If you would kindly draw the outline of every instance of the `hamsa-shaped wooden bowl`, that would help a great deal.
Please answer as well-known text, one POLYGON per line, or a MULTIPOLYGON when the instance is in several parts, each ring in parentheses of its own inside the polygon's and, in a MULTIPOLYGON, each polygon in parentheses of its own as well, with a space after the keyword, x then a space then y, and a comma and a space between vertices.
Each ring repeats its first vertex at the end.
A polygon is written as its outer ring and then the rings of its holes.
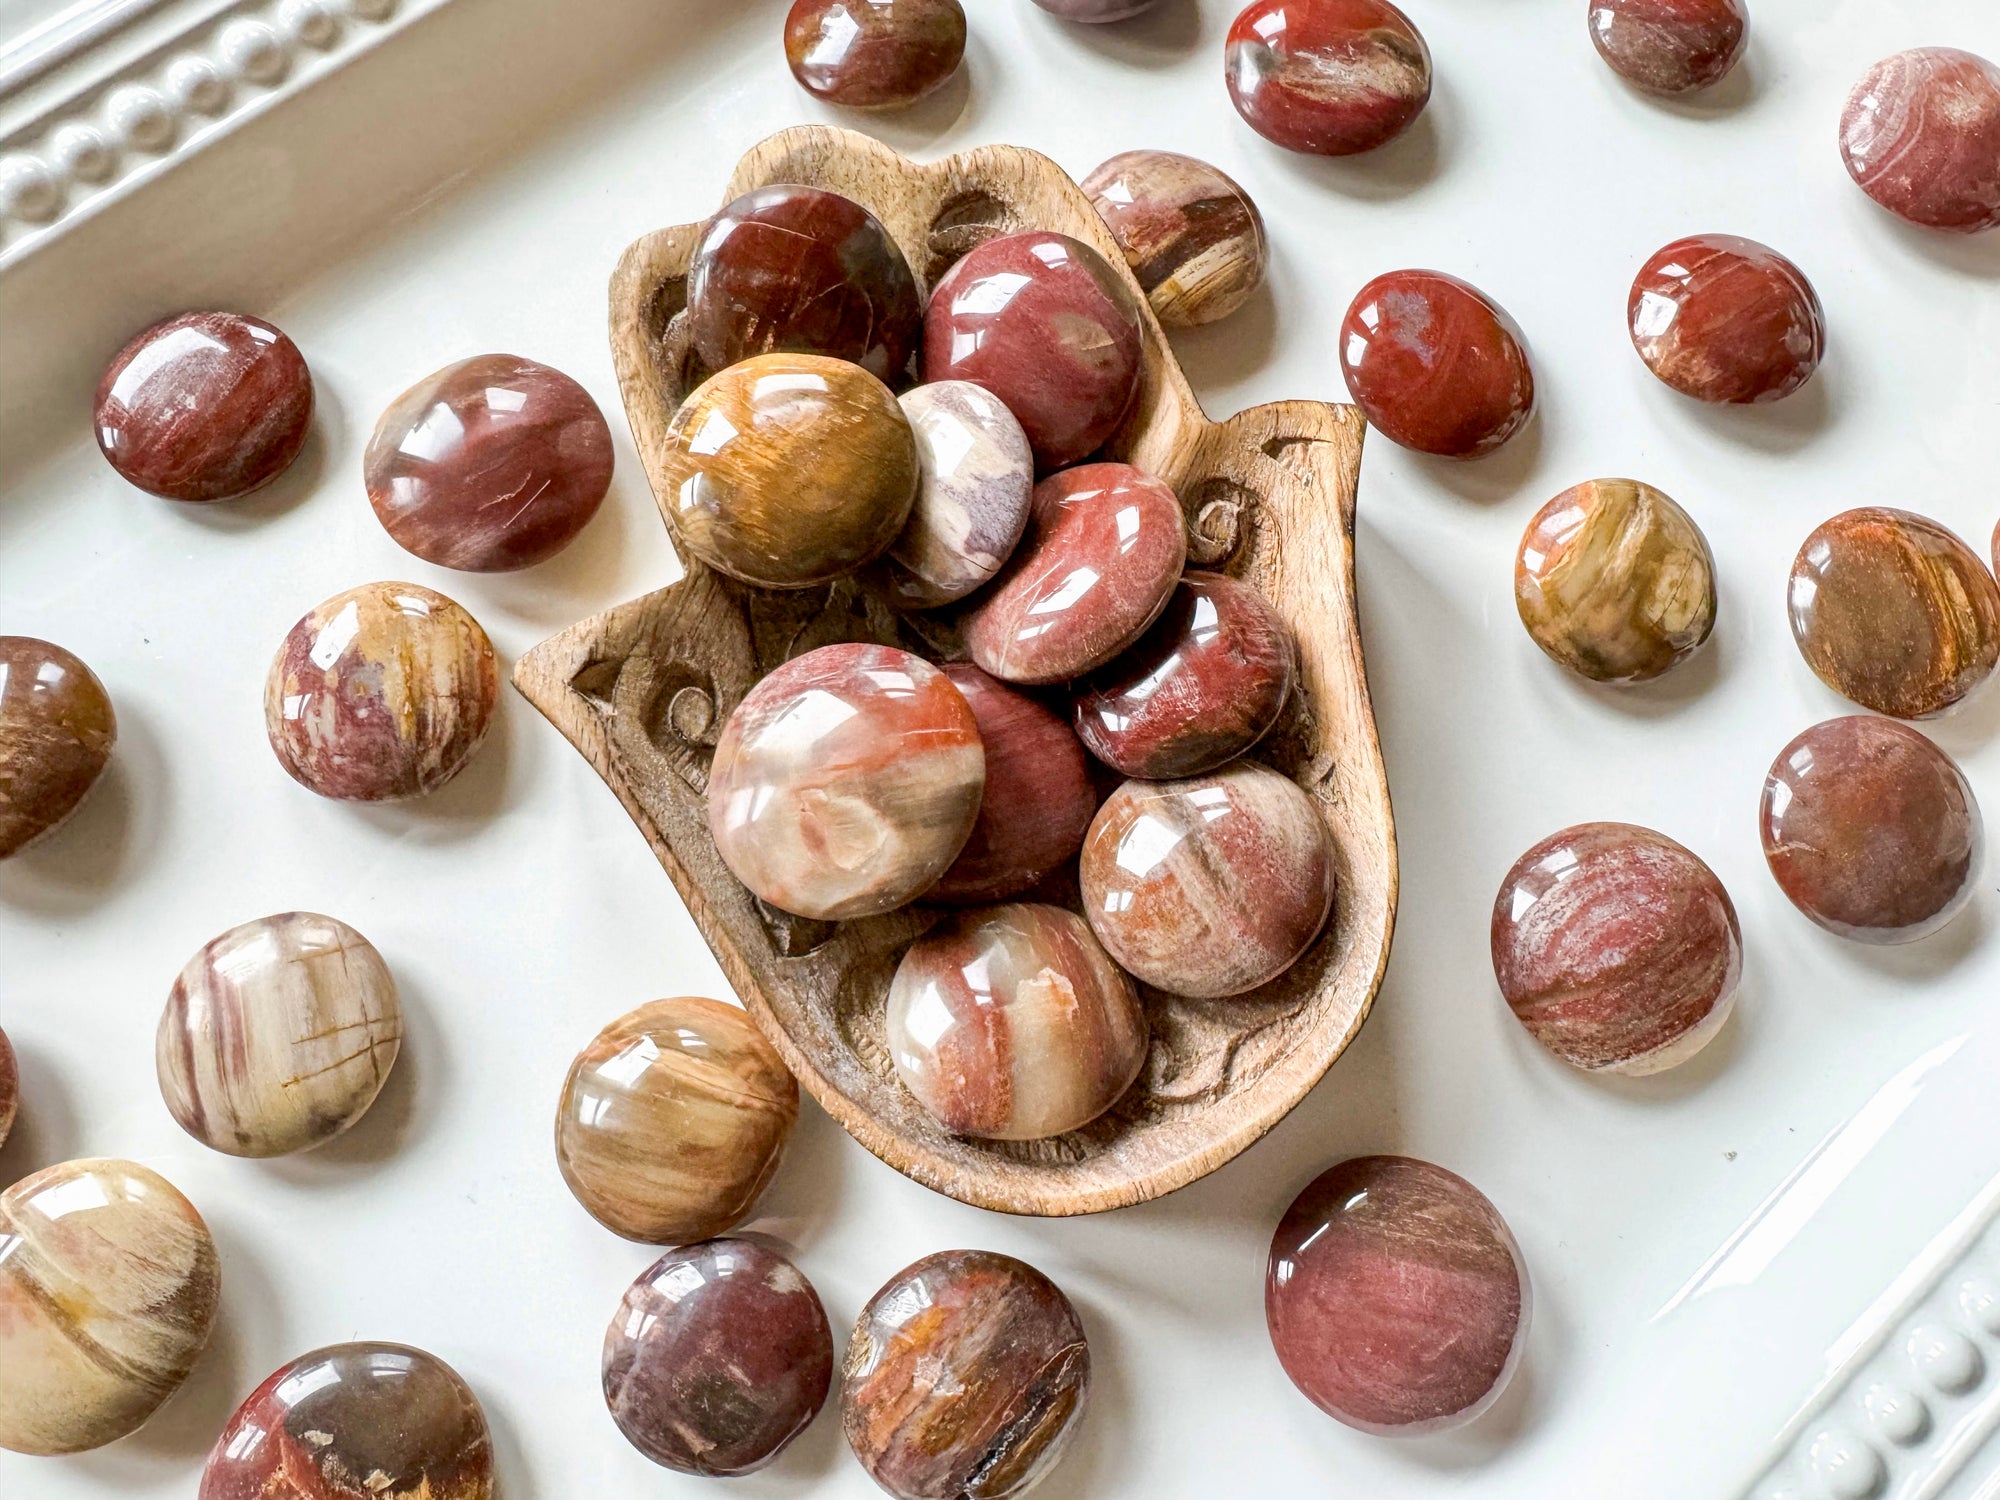
MULTIPOLYGON (((1186 508, 1191 565, 1227 571, 1255 583, 1291 626, 1300 650, 1299 687, 1284 719, 1254 754, 1297 780, 1323 812, 1338 853, 1334 917, 1314 948, 1281 978, 1245 997, 1202 1002, 1145 991, 1152 1046, 1140 1078, 1115 1109, 1083 1129, 1036 1143, 995 1142, 949 1135, 899 1085, 885 1043, 884 996, 901 953, 942 914, 923 906, 837 925, 794 918, 758 903, 726 869, 708 833, 704 793, 711 748, 728 713, 764 674, 794 655, 833 642, 863 638, 950 660, 958 641, 949 619, 898 615, 856 578, 787 594, 744 587, 683 554, 684 580, 573 626, 519 661, 514 682, 596 768, 645 835, 747 1008, 804 1086, 866 1148, 922 1184, 971 1204, 1020 1214, 1075 1215, 1146 1201, 1225 1164, 1275 1125, 1320 1079, 1366 1018, 1387 961, 1397 898, 1397 861, 1388 791, 1365 678, 1355 598, 1353 529, 1363 421, 1353 408, 1301 401, 1261 406, 1218 424, 1206 419, 1150 312, 1146 312, 1144 381, 1133 412, 1106 451, 1170 482, 1186 508)), ((799 126, 764 141, 739 162, 723 201, 765 184, 797 183, 838 190, 880 217, 927 287, 983 238, 1032 228, 1059 231, 1091 245, 1124 274, 1121 252, 1085 196, 1051 160, 1023 148, 988 147, 920 165, 853 131, 799 126)), ((684 334, 685 275, 702 223, 652 232, 625 251, 610 285, 611 344, 630 426, 657 496, 668 423, 682 397, 708 375, 684 334)), ((1034 898, 1076 902, 1074 878, 1034 898)))

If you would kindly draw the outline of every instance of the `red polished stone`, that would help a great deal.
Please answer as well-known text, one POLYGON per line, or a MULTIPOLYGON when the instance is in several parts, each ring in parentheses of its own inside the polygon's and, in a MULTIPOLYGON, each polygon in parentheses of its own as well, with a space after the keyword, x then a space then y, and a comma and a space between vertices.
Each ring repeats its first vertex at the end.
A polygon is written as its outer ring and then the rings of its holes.
POLYGON ((652 1461, 684 1474, 728 1478, 763 1468, 809 1426, 825 1402, 832 1380, 833 1348, 830 1326, 813 1286, 785 1256, 752 1240, 714 1239, 670 1250, 632 1282, 604 1338, 601 1363, 603 1393, 613 1419, 626 1438, 652 1461))
POLYGON ((970 663, 951 663, 941 668, 971 707, 985 754, 986 780, 977 820, 959 856, 924 900, 958 903, 994 902, 1026 891, 1077 854, 1098 803, 1083 747, 1064 720, 1037 701, 1006 686, 970 663))
POLYGON ((1058 472, 1035 486, 1026 536, 965 623, 965 642, 975 662, 994 676, 1016 683, 1045 684, 1069 680, 1104 664, 1137 639, 1164 609, 1186 560, 1186 530, 1179 501, 1167 485, 1124 463, 1098 463, 1058 472))
POLYGON ((1840 121, 1841 149, 1849 174, 1876 203, 1916 225, 1970 233, 2000 226, 2000 66, 1975 54, 1950 47, 1920 47, 1893 55, 1875 64, 1850 93, 1840 121))
POLYGON ((0 1147, 4 1145, 16 1117, 19 1095, 19 1079, 16 1057, 4 1031, 0 1031, 0 1147))
POLYGON ((109 364, 97 387, 94 422, 98 445, 115 469, 132 484, 167 499, 196 502, 236 498, 270 483, 293 462, 304 444, 313 408, 313 383, 301 352, 279 329, 254 317, 222 312, 190 312, 162 321, 134 337, 109 364))
POLYGON ((1289 632, 1258 589, 1220 574, 1193 571, 1183 576, 1165 610, 1140 640, 1083 684, 1073 706, 1077 733, 1093 755, 1127 776, 1160 779, 1193 776, 1216 768, 1252 747, 1275 724, 1290 694, 1295 673, 1295 649, 1289 632))
POLYGON ((1382 1435, 1416 1434, 1460 1425, 1481 1415, 1496 1401, 1519 1364, 1530 1319, 1531 1297, 1528 1274, 1510 1229, 1489 1200, 1463 1178, 1429 1163, 1394 1155, 1350 1159, 1322 1173, 1293 1201, 1273 1235, 1265 1285, 1266 1325, 1279 1360, 1297 1387, 1322 1410, 1354 1428, 1382 1435))
POLYGON ((1256 0, 1241 12, 1228 32, 1225 55, 1226 83, 1239 114, 1262 135, 1282 147, 1304 153, 1341 157, 1378 148, 1406 130, 1426 106, 1431 93, 1432 63, 1425 41, 1411 20, 1386 0, 1256 0))
POLYGON ((1079 183, 1112 232, 1160 323, 1169 327, 1196 327, 1222 318, 1239 309, 1264 281, 1268 257, 1265 225, 1253 200, 1229 175, 1196 158, 1158 149, 1122 152, 1101 164, 1079 183))
POLYGON ((1533 413, 1535 383, 1520 331, 1502 309, 1470 284, 1436 271, 1406 270, 1387 273, 1366 284, 1349 307, 1340 332, 1340 357, 1350 391, 1372 425, 1402 446, 1447 457, 1472 458, 1492 451, 1518 432, 1533 413))
POLYGON ((1592 0, 1587 21, 1593 42, 1605 62, 1622 77, 1640 89, 1665 97, 1708 88, 1726 76, 1740 59, 1748 41, 1748 14, 1742 0, 1592 0))
POLYGON ((811 94, 831 104, 859 110, 892 110, 910 106, 943 85, 961 65, 967 38, 966 16, 959 0, 794 0, 785 24, 785 50, 793 76, 811 94))
POLYGON ((1673 241, 1649 258, 1635 278, 1628 299, 1629 332, 1637 352, 1659 379, 1686 395, 1708 402, 1744 404, 1777 400, 1801 387, 1815 372, 1824 351, 1823 315, 1817 295, 1802 271, 1784 256, 1754 241, 1730 235, 1704 234, 1673 241))
POLYGON ((1500 887, 1491 917, 1490 946, 1496 977, 1508 1005, 1537 1042, 1578 1068, 1641 1075, 1662 1071, 1694 1055, 1720 1030, 1734 1004, 1742 963, 1741 932, 1732 902, 1709 866, 1681 845, 1648 829, 1608 821, 1569 827, 1536 844, 1515 863, 1500 887))
POLYGON ((1815 923, 1841 936, 1872 944, 1912 942, 1941 928, 1967 905, 1977 878, 1983 840, 1980 812, 1967 780, 1952 759, 1918 731, 1890 720, 1867 715, 1830 719, 1803 732, 1778 755, 1766 777, 1760 811, 1760 828, 1766 860, 1785 895, 1815 923))
POLYGON ((590 395, 570 377, 535 361, 497 353, 448 365, 403 393, 382 413, 363 457, 363 479, 376 515, 400 546, 438 566, 478 572, 508 572, 543 561, 563 549, 594 516, 609 486, 614 459, 609 427, 590 395))
POLYGON ((1114 434, 1136 397, 1141 369, 1141 314, 1126 282, 1094 249, 1064 235, 1033 231, 989 239, 966 254, 936 285, 923 320, 923 372, 925 381, 968 380, 997 396, 1021 423, 1042 471, 1061 468, 1090 455, 1114 434))
POLYGON ((886 383, 904 374, 922 327, 922 299, 905 257, 878 219, 860 204, 828 190, 777 183, 754 190, 728 204, 710 223, 693 253, 687 283, 687 328, 700 356, 714 373, 754 355, 777 353, 816 355, 855 362, 886 383))

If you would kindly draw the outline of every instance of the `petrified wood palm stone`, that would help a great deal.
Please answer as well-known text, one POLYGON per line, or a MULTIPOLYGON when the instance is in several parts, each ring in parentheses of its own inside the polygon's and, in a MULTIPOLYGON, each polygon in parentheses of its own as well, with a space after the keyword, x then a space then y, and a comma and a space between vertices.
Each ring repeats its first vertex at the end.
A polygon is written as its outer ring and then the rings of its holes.
MULTIPOLYGON (((963 648, 952 612, 899 615, 863 576, 780 594, 745 587, 689 560, 685 580, 576 626, 523 657, 515 680, 606 780, 653 846, 747 1008, 807 1090, 867 1148, 928 1186, 975 1204, 1029 1214, 1081 1213, 1147 1200, 1215 1170, 1274 1126, 1340 1054, 1366 1015, 1385 962, 1395 906, 1396 864, 1389 800, 1363 672, 1353 582, 1354 495, 1363 423, 1351 409, 1297 401, 1256 408, 1219 425, 1204 417, 1105 226, 1083 194, 1045 157, 999 146, 920 166, 859 134, 814 126, 782 132, 748 154, 718 202, 773 181, 825 185, 858 201, 877 215, 930 286, 970 247, 997 234, 1049 229, 1088 245, 1112 265, 1141 311, 1143 356, 1138 398, 1101 453, 1157 476, 1175 492, 1187 523, 1189 561, 1258 586, 1299 644, 1297 691, 1258 756, 1299 784, 1331 835, 1340 897, 1324 933, 1281 979, 1221 1005, 1142 991, 1152 1042, 1138 1081, 1115 1108, 1083 1128, 1044 1142, 996 1142, 952 1136, 896 1080, 883 1029, 883 1000, 901 953, 943 913, 924 904, 837 924, 791 918, 759 905, 723 866, 708 832, 705 792, 714 742, 729 713, 759 679, 786 660, 833 641, 869 640, 947 661, 963 648)), ((708 376, 681 320, 687 264, 702 224, 650 233, 628 249, 612 281, 612 343, 632 431, 657 495, 672 501, 665 432, 682 397, 708 376)), ((1065 876, 1034 898, 1076 907, 1065 876)))

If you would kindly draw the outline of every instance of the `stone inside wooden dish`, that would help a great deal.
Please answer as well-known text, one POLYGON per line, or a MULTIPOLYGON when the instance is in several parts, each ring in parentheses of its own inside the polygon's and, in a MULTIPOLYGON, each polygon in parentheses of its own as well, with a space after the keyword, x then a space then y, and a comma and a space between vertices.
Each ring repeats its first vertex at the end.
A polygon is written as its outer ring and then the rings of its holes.
MULTIPOLYGON (((1398 890, 1393 820, 1362 660, 1353 575, 1354 502, 1364 423, 1353 408, 1301 401, 1256 407, 1220 424, 1206 419, 1148 310, 1142 390, 1106 454, 1157 474, 1177 491, 1190 525, 1189 563, 1253 582, 1298 637, 1299 691, 1254 756, 1297 780, 1326 818, 1337 850, 1338 888, 1332 921, 1312 949, 1282 977, 1244 997, 1202 1001, 1144 991, 1153 1043, 1138 1081, 1113 1110, 1081 1129, 1044 1141, 1008 1142, 951 1136, 898 1083, 885 1041, 885 993, 903 949, 948 912, 924 905, 840 924, 805 921, 759 905, 723 866, 707 830, 704 793, 712 746, 727 714, 765 673, 802 652, 845 639, 895 644, 940 661, 962 653, 951 615, 896 615, 871 574, 784 594, 743 587, 683 554, 684 580, 576 625, 521 658, 514 681, 602 775, 648 839, 747 1008, 808 1091, 869 1150, 926 1186, 984 1208, 1042 1216, 1087 1213, 1144 1201, 1189 1183, 1227 1162, 1273 1127, 1314 1085, 1361 1027, 1386 965, 1398 890)), ((927 287, 981 239, 1032 228, 1057 231, 1091 244, 1130 281, 1117 245, 1078 188, 1051 160, 1021 147, 983 147, 929 165, 910 162, 866 135, 819 126, 790 128, 758 145, 738 165, 721 201, 771 182, 829 187, 868 206, 888 228, 927 287)), ((708 375, 684 328, 686 270, 701 223, 650 233, 626 250, 610 284, 611 343, 630 424, 657 498, 662 493, 667 424, 686 393, 708 375)), ((1035 893, 1075 907, 1073 871, 1035 893)))

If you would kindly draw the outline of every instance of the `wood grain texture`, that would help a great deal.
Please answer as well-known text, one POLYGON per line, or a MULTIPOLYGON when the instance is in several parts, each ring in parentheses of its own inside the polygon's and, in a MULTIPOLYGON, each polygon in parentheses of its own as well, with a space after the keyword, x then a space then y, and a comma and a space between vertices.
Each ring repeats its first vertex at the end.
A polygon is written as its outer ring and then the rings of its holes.
MULTIPOLYGON (((1353 571, 1354 502, 1364 424, 1354 409, 1311 402, 1278 402, 1210 423, 1147 311, 1141 395, 1105 454, 1153 472, 1175 488, 1189 521, 1189 563, 1249 580, 1262 590, 1300 643, 1299 691, 1258 755, 1298 781, 1326 819, 1337 849, 1339 892, 1333 920, 1309 954, 1272 985, 1231 1001, 1193 1001, 1145 992, 1153 1045, 1137 1084, 1116 1107, 1083 1129, 1042 1142, 1010 1143, 952 1137, 899 1086, 884 1038, 883 999, 901 952, 942 914, 922 906, 837 925, 802 921, 759 906, 724 867, 708 834, 703 797, 711 748, 725 716, 763 674, 798 653, 838 640, 874 640, 947 660, 961 649, 951 618, 897 616, 864 579, 783 594, 747 589, 689 560, 683 581, 574 626, 521 658, 514 682, 602 775, 655 850, 734 987, 802 1084, 864 1146, 917 1181, 970 1204, 1028 1215, 1094 1212, 1155 1198, 1217 1169, 1271 1129, 1313 1086, 1359 1030, 1382 978, 1398 887, 1393 822, 1362 660, 1353 571)), ((868 137, 828 127, 797 127, 766 140, 741 161, 721 201, 771 181, 828 186, 860 201, 882 219, 928 287, 971 246, 995 234, 1047 228, 1090 243, 1129 279, 1115 241, 1077 187, 1048 159, 1019 147, 982 147, 933 164, 915 165, 868 137)), ((666 428, 681 397, 707 375, 681 327, 686 265, 703 225, 692 223, 643 236, 624 254, 611 282, 611 344, 635 441, 658 497, 665 489, 666 428)), ((1075 905, 1075 885, 1046 897, 1075 905)))

